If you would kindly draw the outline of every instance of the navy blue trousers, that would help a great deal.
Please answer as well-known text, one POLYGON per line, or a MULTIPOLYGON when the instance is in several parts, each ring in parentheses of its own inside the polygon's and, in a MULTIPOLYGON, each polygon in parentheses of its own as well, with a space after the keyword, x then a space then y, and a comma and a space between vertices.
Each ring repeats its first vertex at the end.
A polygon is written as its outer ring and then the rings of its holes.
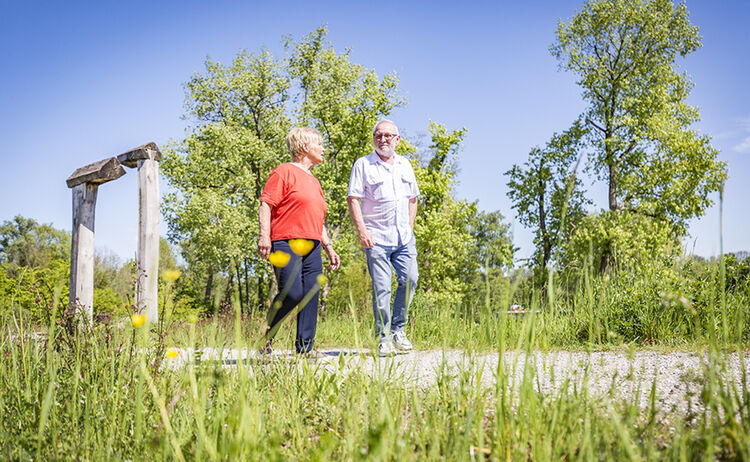
POLYGON ((291 255, 290 262, 283 268, 274 267, 279 290, 271 306, 276 306, 280 301, 281 307, 275 315, 270 325, 272 327, 282 320, 311 291, 315 291, 310 299, 297 315, 297 327, 295 343, 295 348, 298 353, 307 353, 313 349, 317 323, 319 296, 319 289, 316 285, 318 276, 322 273, 321 242, 313 239, 314 247, 306 256, 294 255, 287 240, 272 241, 272 251, 280 250, 291 255))

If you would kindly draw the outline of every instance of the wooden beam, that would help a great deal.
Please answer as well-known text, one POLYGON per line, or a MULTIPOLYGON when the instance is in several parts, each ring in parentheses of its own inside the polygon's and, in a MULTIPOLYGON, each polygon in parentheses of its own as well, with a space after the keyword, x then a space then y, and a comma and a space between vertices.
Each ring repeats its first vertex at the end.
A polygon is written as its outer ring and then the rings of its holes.
POLYGON ((72 188, 72 203, 73 225, 71 245, 69 304, 76 314, 84 313, 89 324, 93 321, 94 266, 94 233, 95 211, 98 189, 98 184, 82 183, 72 188))
POLYGON ((115 157, 103 160, 78 168, 66 181, 68 187, 73 188, 83 183, 96 184, 101 184, 118 178, 124 175, 125 171, 115 157))
POLYGON ((148 322, 158 323, 158 289, 159 247, 159 206, 160 202, 159 189, 159 165, 155 159, 138 160, 139 232, 138 236, 136 292, 136 305, 141 312, 146 314, 148 322))
POLYGON ((138 161, 151 159, 159 162, 162 160, 162 156, 157 146, 153 141, 133 149, 117 156, 117 159, 121 164, 134 169, 138 164, 138 161))

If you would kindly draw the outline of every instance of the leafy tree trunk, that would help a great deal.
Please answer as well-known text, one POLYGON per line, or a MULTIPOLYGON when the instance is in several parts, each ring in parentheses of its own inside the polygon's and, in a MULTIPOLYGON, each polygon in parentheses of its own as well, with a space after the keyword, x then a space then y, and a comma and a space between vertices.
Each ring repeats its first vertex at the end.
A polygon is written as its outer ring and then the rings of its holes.
POLYGON ((257 299, 256 304, 258 308, 264 307, 263 306, 265 298, 264 293, 264 288, 266 283, 264 274, 259 273, 256 282, 256 287, 257 299))
POLYGON ((245 306, 248 314, 252 314, 254 310, 253 308, 253 304, 251 304, 250 292, 249 269, 249 263, 247 258, 243 258, 243 264, 245 280, 245 291, 246 297, 245 306))
POLYGON ((234 266, 237 279, 238 301, 240 305, 240 312, 243 313, 246 311, 245 302, 245 298, 243 294, 243 282, 240 271, 241 270, 241 266, 238 260, 236 258, 234 266))
POLYGON ((609 209, 614 212, 618 210, 617 195, 617 185, 618 177, 617 175, 618 171, 616 163, 612 163, 608 166, 609 170, 608 195, 609 209))
POLYGON ((224 296, 223 305, 220 310, 227 306, 231 307, 232 303, 232 293, 234 289, 234 271, 229 270, 229 278, 227 282, 226 290, 224 296))
POLYGON ((552 248, 549 235, 546 224, 547 222, 545 206, 545 200, 546 184, 541 174, 544 163, 543 159, 540 160, 539 169, 540 173, 538 182, 539 192, 538 200, 539 224, 539 230, 542 248, 542 268, 547 268, 547 266, 551 256, 551 248, 552 248))
POLYGON ((211 301, 211 297, 213 288, 213 284, 214 272, 213 267, 209 267, 208 276, 204 293, 204 304, 209 305, 211 301))

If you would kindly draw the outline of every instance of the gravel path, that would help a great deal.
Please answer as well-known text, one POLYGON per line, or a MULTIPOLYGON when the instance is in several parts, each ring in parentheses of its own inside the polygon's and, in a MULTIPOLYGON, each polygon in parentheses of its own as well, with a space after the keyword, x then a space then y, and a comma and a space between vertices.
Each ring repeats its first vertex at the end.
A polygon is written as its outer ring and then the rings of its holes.
MULTIPOLYGON (((617 399, 636 400, 643 407, 649 406, 651 389, 654 382, 657 405, 661 411, 685 413, 689 406, 694 410, 701 408, 700 397, 705 375, 708 371, 721 375, 723 386, 742 391, 743 362, 737 353, 722 355, 723 366, 709 369, 708 356, 702 353, 641 351, 630 354, 615 352, 534 352, 528 356, 523 352, 511 351, 503 354, 503 368, 510 381, 517 385, 521 382, 525 364, 537 374, 534 380, 536 388, 545 394, 558 392, 567 378, 572 384, 587 384, 590 397, 596 399, 612 393, 617 399)), ((405 384, 421 387, 432 387, 441 371, 452 376, 470 371, 473 379, 488 387, 493 387, 497 376, 498 353, 472 354, 457 350, 420 350, 388 358, 375 358, 369 350, 337 349, 322 349, 318 359, 311 362, 327 372, 346 373, 357 371, 400 380, 405 384)), ((270 356, 261 356, 254 352, 227 349, 222 352, 221 363, 231 368, 240 359, 247 360, 252 367, 261 367, 271 361, 296 361, 295 356, 289 351, 276 351, 270 356)), ((202 350, 202 358, 220 359, 217 350, 202 350)), ((192 355, 192 351, 182 350, 177 364, 186 362, 192 355)), ((745 365, 750 364, 750 350, 743 353, 745 365)), ((750 382, 750 371, 745 368, 746 384, 750 382)))

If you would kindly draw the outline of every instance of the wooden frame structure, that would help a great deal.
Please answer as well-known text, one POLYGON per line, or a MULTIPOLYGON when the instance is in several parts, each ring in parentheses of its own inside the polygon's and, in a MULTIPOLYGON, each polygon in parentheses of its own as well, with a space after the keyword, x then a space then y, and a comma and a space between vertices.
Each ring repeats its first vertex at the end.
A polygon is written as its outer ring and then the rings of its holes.
POLYGON ((125 174, 124 166, 138 169, 139 211, 139 221, 138 248, 136 256, 136 273, 135 304, 138 311, 146 315, 147 322, 158 322, 158 273, 159 251, 159 203, 158 164, 162 157, 157 145, 151 142, 128 151, 118 156, 96 162, 77 169, 67 180, 68 187, 72 189, 72 210, 73 220, 69 296, 69 306, 76 314, 83 313, 90 325, 93 320, 94 258, 94 240, 95 208, 99 185, 119 178, 125 174))

